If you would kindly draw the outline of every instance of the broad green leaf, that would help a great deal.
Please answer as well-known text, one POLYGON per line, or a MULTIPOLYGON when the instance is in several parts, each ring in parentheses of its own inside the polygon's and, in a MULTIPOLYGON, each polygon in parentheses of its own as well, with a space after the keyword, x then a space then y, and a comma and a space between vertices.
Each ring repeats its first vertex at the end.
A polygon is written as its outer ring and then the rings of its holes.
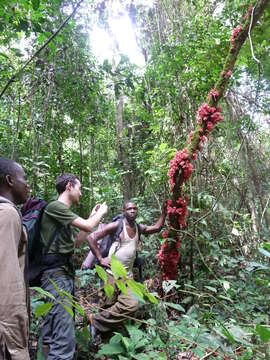
POLYGON ((127 273, 122 263, 117 259, 115 255, 112 255, 111 260, 111 269, 115 278, 121 277, 126 279, 127 273))
POLYGON ((108 344, 102 345, 101 349, 98 351, 98 355, 113 355, 120 354, 124 352, 124 350, 123 346, 119 343, 111 343, 111 342, 108 344))
POLYGON ((156 304, 158 304, 158 301, 156 297, 152 294, 148 292, 145 292, 144 294, 148 299, 151 303, 156 304))
POLYGON ((191 303, 193 299, 193 297, 191 296, 189 296, 185 298, 181 301, 181 303, 186 304, 191 303))
POLYGON ((72 318, 74 316, 74 312, 73 311, 68 305, 61 303, 60 303, 63 307, 68 313, 72 318))
POLYGON ((215 293, 217 293, 217 292, 216 288, 209 286, 205 286, 203 287, 215 293))
POLYGON ((218 295, 218 298, 221 299, 228 301, 232 303, 233 303, 233 300, 228 297, 222 295, 218 295))
POLYGON ((179 304, 171 303, 167 302, 163 303, 167 306, 172 308, 181 312, 184 312, 185 314, 185 309, 179 304))
POLYGON ((106 295, 109 299, 112 298, 112 297, 114 293, 114 288, 111 284, 107 284, 104 286, 104 290, 106 295))
POLYGON ((260 337, 261 340, 265 343, 267 343, 270 339, 270 329, 262 325, 259 325, 259 323, 256 327, 256 331, 260 337))
POLYGON ((121 336, 121 340, 124 346, 127 351, 128 352, 132 351, 133 343, 132 345, 131 339, 127 338, 129 337, 121 336))
POLYGON ((104 283, 107 283, 107 274, 105 270, 100 266, 99 265, 95 265, 96 271, 98 275, 101 279, 102 281, 103 279, 104 283))
POLYGON ((132 290, 132 292, 136 294, 142 301, 143 299, 143 293, 140 286, 132 279, 128 279, 127 282, 128 287, 132 290))
POLYGON ((50 292, 46 291, 39 287, 31 287, 31 289, 37 292, 42 295, 42 296, 47 297, 53 300, 55 300, 54 294, 53 296, 50 292))
POLYGON ((120 280, 116 280, 116 284, 118 288, 124 295, 128 295, 128 291, 124 283, 120 280))
POLYGON ((269 259, 270 257, 270 252, 269 252, 266 250, 262 248, 260 248, 258 249, 259 253, 260 253, 264 256, 268 257, 269 259))
POLYGON ((39 317, 45 315, 49 313, 54 304, 49 302, 48 303, 44 303, 39 305, 35 308, 35 312, 34 312, 36 317, 39 317))
POLYGON ((270 252, 270 243, 263 243, 262 246, 264 249, 270 252))

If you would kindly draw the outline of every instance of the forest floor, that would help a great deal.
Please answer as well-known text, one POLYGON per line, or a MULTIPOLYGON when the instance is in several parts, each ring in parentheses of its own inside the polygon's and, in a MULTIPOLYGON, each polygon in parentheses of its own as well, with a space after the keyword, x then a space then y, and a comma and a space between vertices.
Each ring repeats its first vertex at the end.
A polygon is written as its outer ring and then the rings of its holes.
MULTIPOLYGON (((93 347, 87 321, 76 311, 76 319, 77 360, 82 360, 99 358, 104 359, 136 359, 140 360, 149 359, 189 360, 218 359, 222 360, 237 359, 245 360, 254 359, 269 359, 270 350, 269 305, 270 292, 269 279, 269 265, 252 261, 240 256, 223 255, 222 260, 218 259, 215 273, 209 267, 197 269, 193 282, 187 279, 188 274, 183 273, 178 282, 174 281, 164 283, 161 297, 158 288, 159 280, 153 269, 152 263, 146 261, 144 270, 145 278, 145 283, 149 290, 160 296, 158 305, 141 302, 141 306, 136 315, 137 321, 129 320, 124 329, 109 335, 98 348, 93 347)), ((92 309, 91 304, 96 301, 99 287, 99 280, 94 270, 76 270, 76 301, 86 310, 92 309)), ((41 322, 40 318, 34 318, 31 325, 33 351, 37 346, 37 340, 41 322)), ((33 310, 40 300, 35 297, 31 300, 33 310)))

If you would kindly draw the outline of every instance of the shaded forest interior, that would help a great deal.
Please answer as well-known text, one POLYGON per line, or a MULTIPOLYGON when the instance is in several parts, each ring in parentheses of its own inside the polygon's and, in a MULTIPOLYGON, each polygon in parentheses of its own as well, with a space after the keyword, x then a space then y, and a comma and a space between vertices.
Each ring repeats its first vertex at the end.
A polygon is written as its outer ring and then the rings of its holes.
MULTIPOLYGON (((55 180, 61 172, 71 172, 78 176, 82 184, 83 198, 75 211, 86 218, 95 203, 107 202, 109 210, 104 222, 108 222, 122 210, 123 200, 132 199, 139 207, 138 223, 152 224, 159 216, 164 200, 170 199, 172 209, 181 196, 181 220, 170 210, 163 234, 144 237, 140 255, 144 261, 143 269, 146 287, 158 297, 158 305, 142 302, 136 321, 131 321, 123 334, 115 335, 100 347, 99 354, 92 350, 88 326, 79 312, 76 316, 76 336, 78 347, 78 359, 100 358, 115 359, 270 359, 269 281, 270 171, 270 62, 270 2, 185 0, 128 1, 2 0, 0 4, 0 155, 15 159, 25 168, 32 195, 49 201, 56 199, 55 180), (165 241, 179 245, 175 279, 166 277, 157 255, 165 241), (128 18, 133 32, 138 63, 125 53, 113 23, 128 18), (92 41, 107 43, 98 36, 97 27, 110 36, 110 50, 102 58, 96 55, 92 41), (209 111, 216 114, 215 121, 209 121, 209 111), (187 158, 183 157, 182 149, 187 149, 187 158), (173 173, 171 164, 179 166, 173 173)), ((77 270, 76 283, 78 304, 87 307, 92 300, 91 294, 100 286, 96 270, 77 270)), ((33 292, 32 301, 33 320, 31 326, 31 344, 35 347, 43 314, 36 310, 42 302, 40 294, 33 292)), ((87 244, 83 249, 76 250, 74 263, 79 268, 89 249, 87 244)), ((120 32, 129 31, 123 27, 120 32)))

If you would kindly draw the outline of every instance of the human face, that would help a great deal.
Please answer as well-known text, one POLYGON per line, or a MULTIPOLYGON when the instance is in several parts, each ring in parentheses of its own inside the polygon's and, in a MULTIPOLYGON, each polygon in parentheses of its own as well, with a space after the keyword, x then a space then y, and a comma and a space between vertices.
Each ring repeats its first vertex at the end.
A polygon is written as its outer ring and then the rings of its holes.
POLYGON ((124 214, 127 219, 128 220, 135 221, 135 220, 137 216, 137 208, 136 204, 132 203, 128 203, 125 205, 124 214))
POLYGON ((82 196, 81 189, 81 184, 79 180, 77 178, 74 185, 73 186, 70 182, 68 185, 69 185, 68 188, 70 192, 71 193, 69 193, 72 204, 78 204, 81 196, 82 196))
POLYGON ((26 175, 22 167, 18 164, 16 164, 15 174, 10 176, 12 190, 12 194, 14 199, 15 204, 19 205, 24 203, 27 201, 29 194, 29 188, 27 184, 26 177, 26 175))

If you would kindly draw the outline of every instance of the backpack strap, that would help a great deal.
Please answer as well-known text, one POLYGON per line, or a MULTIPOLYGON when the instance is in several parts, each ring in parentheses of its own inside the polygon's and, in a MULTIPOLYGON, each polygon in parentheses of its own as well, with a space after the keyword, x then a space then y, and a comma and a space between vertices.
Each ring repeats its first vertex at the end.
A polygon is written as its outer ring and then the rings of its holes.
POLYGON ((140 242, 141 238, 141 228, 140 224, 138 224, 136 223, 138 231, 138 242, 140 242))
POLYGON ((119 223, 117 228, 113 236, 114 240, 115 241, 119 239, 120 241, 118 242, 121 242, 121 240, 120 236, 123 230, 123 222, 124 220, 122 216, 121 218, 120 218, 117 220, 119 223))
POLYGON ((115 249, 114 254, 118 251, 121 245, 121 238, 120 236, 123 230, 123 222, 124 218, 123 217, 119 217, 116 221, 120 222, 119 223, 117 228, 114 234, 113 235, 112 243, 118 241, 119 243, 119 244, 115 249))

